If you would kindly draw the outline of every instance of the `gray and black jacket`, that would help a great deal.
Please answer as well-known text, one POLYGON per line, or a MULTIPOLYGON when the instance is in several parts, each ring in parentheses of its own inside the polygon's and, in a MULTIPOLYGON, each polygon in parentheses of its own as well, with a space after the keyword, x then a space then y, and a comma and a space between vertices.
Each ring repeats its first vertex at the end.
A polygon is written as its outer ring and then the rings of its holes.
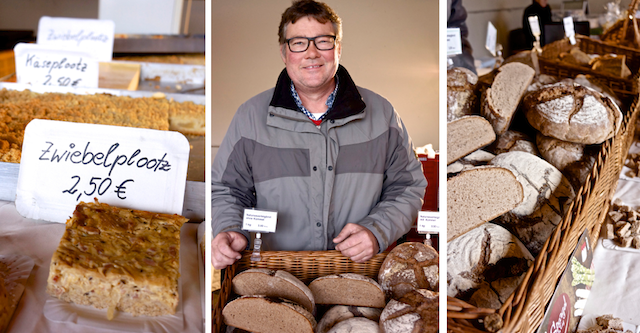
POLYGON ((244 209, 248 207, 279 212, 276 233, 262 235, 264 250, 288 250, 293 251, 334 249, 335 245, 332 241, 347 223, 356 223, 369 229, 376 236, 381 252, 409 230, 421 207, 427 183, 420 163, 415 156, 411 140, 398 114, 386 99, 368 90, 356 86, 344 67, 339 66, 337 74, 340 83, 334 105, 318 129, 297 107, 289 90, 291 81, 284 69, 280 75, 276 86, 248 100, 237 111, 215 158, 212 168, 212 226, 214 238, 219 232, 232 231, 242 232, 249 240, 249 234, 241 229, 244 209))

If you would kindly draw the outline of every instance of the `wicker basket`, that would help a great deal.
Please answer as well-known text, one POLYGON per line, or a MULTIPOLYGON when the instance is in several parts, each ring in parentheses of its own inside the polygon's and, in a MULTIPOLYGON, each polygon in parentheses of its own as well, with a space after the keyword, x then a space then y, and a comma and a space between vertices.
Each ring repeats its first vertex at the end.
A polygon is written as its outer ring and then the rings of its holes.
MULTIPOLYGON (((534 332, 542 322, 546 308, 552 297, 558 282, 567 265, 570 256, 584 230, 588 230, 591 243, 595 244, 600 232, 600 228, 608 212, 611 199, 617 187, 618 178, 634 136, 635 126, 638 115, 638 101, 636 97, 629 111, 625 112, 621 128, 614 137, 603 143, 594 167, 569 209, 568 213, 544 245, 542 250, 526 274, 523 281, 497 312, 501 316, 504 323, 502 332, 534 332)), ((469 332, 478 331, 469 320, 483 318, 494 310, 479 309, 469 305, 463 305, 455 299, 448 302, 448 330, 458 332, 469 332)))
POLYGON ((607 44, 584 36, 577 35, 576 40, 577 44, 572 46, 567 38, 549 44, 544 47, 542 53, 539 57, 539 64, 541 73, 563 78, 574 78, 579 74, 585 74, 591 76, 600 83, 610 87, 627 106, 630 106, 632 101, 638 94, 640 71, 640 51, 635 49, 607 44), (560 61, 559 55, 564 52, 569 52, 571 48, 577 46, 580 50, 588 54, 596 54, 605 55, 613 53, 626 56, 626 63, 633 74, 630 78, 625 79, 593 70, 587 67, 575 65, 560 61))
POLYGON ((221 333, 226 329, 222 317, 222 309, 226 303, 230 301, 233 293, 231 281, 236 274, 250 268, 267 268, 277 270, 284 270, 292 274, 307 284, 317 277, 334 274, 349 273, 358 273, 377 280, 378 272, 388 252, 381 253, 364 263, 356 263, 344 256, 338 251, 261 251, 261 262, 250 262, 251 251, 244 251, 241 259, 231 266, 225 269, 218 304, 213 304, 212 327, 212 333, 221 333))
POLYGON ((626 12, 625 17, 617 21, 610 27, 604 31, 600 38, 604 42, 617 45, 622 45, 640 49, 640 33, 637 20, 635 14, 638 9, 639 1, 637 0, 632 0, 629 5, 629 8, 626 12))

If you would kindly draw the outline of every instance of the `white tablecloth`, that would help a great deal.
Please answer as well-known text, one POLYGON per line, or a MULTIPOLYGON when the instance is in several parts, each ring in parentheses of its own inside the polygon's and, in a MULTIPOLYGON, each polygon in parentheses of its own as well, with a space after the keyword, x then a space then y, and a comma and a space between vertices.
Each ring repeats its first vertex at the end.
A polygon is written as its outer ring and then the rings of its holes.
MULTIPOLYGON (((112 333, 117 331, 94 328, 75 324, 66 324, 51 322, 43 314, 45 301, 51 297, 45 292, 51 258, 64 232, 65 225, 61 223, 51 223, 24 218, 16 211, 14 202, 0 201, 0 255, 11 255, 16 254, 29 256, 35 261, 35 265, 27 281, 25 290, 9 325, 7 333, 42 332, 73 332, 112 333)), ((200 288, 198 265, 198 257, 197 234, 198 223, 186 223, 181 230, 181 272, 184 320, 184 332, 203 332, 203 313, 201 303, 202 292, 200 288)))

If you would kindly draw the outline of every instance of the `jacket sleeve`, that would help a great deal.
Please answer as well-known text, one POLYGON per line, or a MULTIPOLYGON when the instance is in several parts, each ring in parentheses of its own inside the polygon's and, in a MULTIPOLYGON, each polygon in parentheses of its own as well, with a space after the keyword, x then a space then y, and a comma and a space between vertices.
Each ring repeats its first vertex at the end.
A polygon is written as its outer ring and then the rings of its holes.
POLYGON ((388 246, 410 230, 422 206, 427 182, 422 170, 422 165, 415 154, 411 140, 407 131, 398 114, 393 110, 388 133, 389 137, 382 190, 380 200, 367 217, 360 221, 359 224, 368 228, 378 240, 380 252, 386 250, 388 246))
POLYGON ((247 121, 247 113, 243 111, 243 105, 234 116, 221 145, 214 159, 211 174, 211 200, 212 232, 214 237, 221 232, 233 231, 242 233, 249 241, 250 237, 248 232, 241 230, 244 209, 255 206, 256 198, 252 172, 246 150, 247 139, 242 136, 243 131, 247 133, 247 127, 251 122, 247 121))

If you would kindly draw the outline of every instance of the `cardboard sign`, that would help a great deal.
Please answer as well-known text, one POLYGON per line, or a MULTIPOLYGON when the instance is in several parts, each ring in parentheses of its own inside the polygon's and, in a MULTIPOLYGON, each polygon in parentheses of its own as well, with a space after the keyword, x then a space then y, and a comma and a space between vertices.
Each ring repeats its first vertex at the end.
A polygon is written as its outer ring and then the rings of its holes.
POLYGON ((485 47, 495 58, 496 54, 497 32, 497 30, 490 21, 489 23, 488 21, 487 35, 486 39, 486 43, 485 47))
POLYGON ((39 21, 37 37, 37 44, 42 45, 55 46, 67 48, 80 49, 90 54, 99 61, 108 62, 112 60, 114 39, 115 23, 109 20, 66 18, 42 16, 39 21))
POLYGON ((452 56, 457 55, 462 53, 462 48, 460 30, 459 28, 448 28, 446 33, 447 43, 447 56, 452 56))
POLYGON ((96 197, 99 201, 120 207, 172 214, 181 214, 186 183, 186 174, 190 148, 187 139, 179 132, 91 124, 87 124, 35 119, 28 124, 25 131, 15 203, 18 211, 24 217, 64 223, 80 201, 93 201, 96 197))
POLYGON ((276 231, 277 219, 277 212, 251 209, 245 209, 243 219, 243 225, 242 229, 253 232, 264 232, 273 233, 276 231))
POLYGON ((575 31, 573 19, 571 16, 563 18, 563 24, 565 32, 565 36, 569 38, 572 45, 576 45, 575 35, 575 31))
POLYGON ((50 46, 43 46, 35 44, 19 43, 14 47, 17 82, 26 84, 68 87, 88 87, 97 88, 99 77, 99 62, 88 53, 76 50, 66 49, 50 46))
POLYGON ((418 213, 417 228, 418 233, 439 233, 441 228, 441 212, 421 211, 418 213))
POLYGON ((528 20, 533 36, 538 37, 542 36, 541 35, 541 30, 538 17, 536 16, 530 16, 529 15, 528 20))

